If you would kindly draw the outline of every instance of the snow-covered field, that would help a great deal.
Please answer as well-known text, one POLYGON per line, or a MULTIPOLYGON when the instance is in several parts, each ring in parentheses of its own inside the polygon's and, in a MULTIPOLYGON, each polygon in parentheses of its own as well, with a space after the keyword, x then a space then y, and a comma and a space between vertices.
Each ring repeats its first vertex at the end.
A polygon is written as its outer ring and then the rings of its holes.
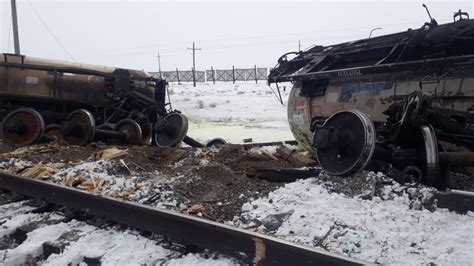
POLYGON ((215 84, 209 83, 198 83, 196 87, 189 83, 177 84, 172 82, 169 87, 172 107, 179 110, 188 117, 190 123, 189 136, 205 141, 215 137, 221 137, 232 143, 241 143, 244 138, 252 138, 254 142, 262 142, 286 140, 294 139, 288 127, 286 105, 291 88, 291 84, 280 85, 280 90, 283 100, 283 105, 279 102, 275 85, 269 87, 264 80, 257 84, 249 81, 232 83, 219 82, 215 84))

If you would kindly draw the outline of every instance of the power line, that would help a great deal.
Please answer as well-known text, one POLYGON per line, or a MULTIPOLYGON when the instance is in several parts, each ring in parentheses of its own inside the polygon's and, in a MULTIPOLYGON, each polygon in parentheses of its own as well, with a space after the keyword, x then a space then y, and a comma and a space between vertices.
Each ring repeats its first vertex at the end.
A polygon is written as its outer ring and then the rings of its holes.
MULTIPOLYGON (((215 42, 226 40, 240 40, 265 38, 269 36, 284 36, 295 35, 293 34, 275 34, 271 35, 262 35, 258 37, 230 38, 226 39, 204 40, 203 42, 215 41, 210 45, 204 45, 203 47, 209 50, 220 49, 224 49, 236 47, 247 47, 266 46, 270 45, 281 46, 281 44, 286 43, 294 42, 295 38, 288 39, 290 38, 280 39, 274 38, 258 41, 239 43, 226 43, 216 44, 215 42)), ((324 34, 317 37, 305 38, 298 38, 302 41, 310 41, 315 40, 321 42, 321 40, 327 41, 328 40, 336 40, 347 39, 352 36, 359 38, 363 38, 366 34, 364 30, 364 33, 348 35, 347 34, 329 35, 324 34), (345 37, 343 38, 334 38, 336 37, 345 37)), ((154 54, 153 49, 146 49, 151 46, 141 46, 143 49, 128 49, 131 50, 136 50, 138 51, 123 52, 119 52, 108 54, 101 53, 101 56, 114 56, 131 55, 154 54)), ((343 28, 304 32, 307 34, 311 33, 312 34, 320 32, 322 33, 326 32, 328 33, 351 29, 361 29, 372 28, 369 26, 360 26, 362 27, 343 28)), ((175 54, 179 54, 181 49, 175 45, 169 48, 162 48, 167 46, 160 45, 160 53, 168 55, 175 54)), ((403 25, 412 25, 420 22, 410 22, 406 23, 388 24, 383 26, 387 27, 403 25)), ((175 42, 175 44, 184 43, 182 42, 175 42)))
MULTIPOLYGON (((257 42, 236 43, 224 44, 208 45, 202 47, 210 51, 215 50, 234 49, 247 48, 251 47, 272 46, 283 46, 289 44, 294 43, 295 39, 285 39, 283 40, 268 40, 257 42)), ((347 40, 357 38, 363 38, 365 34, 360 33, 360 34, 345 35, 326 36, 322 36, 310 38, 304 38, 300 39, 301 41, 312 42, 320 42, 324 39, 324 43, 331 43, 335 42, 339 40, 347 40)), ((147 51, 137 51, 121 53, 101 54, 101 56, 124 56, 147 55, 151 55, 157 52, 149 50, 147 51)), ((171 48, 169 49, 161 49, 159 54, 174 55, 183 54, 182 48, 171 48)))
POLYGON ((42 18, 39 13, 35 8, 30 1, 31 0, 27 0, 29 4, 32 8, 36 15, 45 27, 53 37, 59 45, 68 55, 73 61, 77 62, 77 61, 72 55, 64 46, 59 39, 49 27, 46 23, 42 18))
MULTIPOLYGON (((207 50, 202 53, 208 54, 212 54, 224 52, 228 52, 225 50, 234 49, 240 49, 258 47, 272 46, 277 47, 288 47, 294 43, 294 39, 287 39, 289 40, 267 41, 249 43, 229 44, 202 46, 207 50)), ((361 34, 345 35, 340 35, 331 37, 333 38, 328 38, 321 36, 317 38, 313 38, 301 39, 303 41, 310 43, 315 43, 324 44, 326 43, 333 44, 337 42, 352 39, 363 38, 365 34, 361 34), (320 42, 323 38, 325 42, 320 42)), ((103 57, 112 57, 119 56, 126 57, 124 56, 156 55, 156 51, 138 51, 134 52, 105 54, 100 55, 103 57)), ((160 55, 165 55, 169 56, 178 55, 182 55, 184 51, 180 47, 175 49, 166 49, 160 50, 160 55), (164 53, 161 51, 165 51, 164 53)))
MULTIPOLYGON (((295 36, 312 34, 317 33, 333 32, 360 29, 371 29, 375 25, 368 25, 366 26, 361 26, 341 28, 337 28, 321 30, 301 32, 280 33, 276 34, 269 34, 239 37, 232 38, 212 39, 197 40, 196 42, 204 43, 211 42, 213 43, 226 41, 245 40, 259 39, 271 37, 288 36, 295 36)), ((158 43, 141 46, 130 47, 128 48, 124 48, 124 50, 134 50, 153 47, 153 48, 160 47, 160 51, 168 50, 161 48, 170 47, 175 47, 180 44, 187 43, 190 41, 178 41, 180 42, 162 43, 158 43)), ((418 21, 413 21, 415 22, 410 22, 390 24, 376 25, 381 27, 388 28, 397 26, 408 25, 421 24, 424 22, 418 21)))

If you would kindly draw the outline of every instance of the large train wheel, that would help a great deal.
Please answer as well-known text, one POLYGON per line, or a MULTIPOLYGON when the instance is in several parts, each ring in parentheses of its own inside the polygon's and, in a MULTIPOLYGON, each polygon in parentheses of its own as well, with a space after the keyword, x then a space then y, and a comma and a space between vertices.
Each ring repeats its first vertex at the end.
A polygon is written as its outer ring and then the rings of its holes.
POLYGON ((178 145, 185 137, 187 133, 188 127, 188 122, 187 118, 183 115, 178 113, 172 113, 161 119, 156 123, 155 128, 154 140, 153 141, 156 146, 161 147, 172 147, 178 145))
POLYGON ((74 145, 83 146, 89 143, 93 140, 95 133, 96 126, 94 117, 92 113, 84 109, 81 109, 71 112, 63 123, 62 137, 66 143, 70 145, 74 145))
POLYGON ((421 134, 423 138, 422 142, 423 148, 419 150, 423 151, 422 152, 421 156, 424 160, 423 159, 424 164, 423 168, 424 176, 424 183, 430 186, 441 188, 444 185, 442 176, 440 174, 440 166, 438 148, 438 144, 436 136, 435 131, 432 126, 421 126, 420 128, 421 134))
POLYGON ((123 139, 119 139, 115 140, 123 144, 128 144, 137 145, 141 144, 142 138, 142 132, 141 128, 137 122, 133 120, 129 119, 123 119, 118 122, 115 128, 115 131, 124 133, 128 136, 127 137, 123 139))
POLYGON ((210 140, 206 143, 206 145, 204 146, 209 147, 216 147, 227 144, 227 141, 223 140, 225 139, 219 138, 215 138, 210 140))
POLYGON ((7 114, 3 119, 0 133, 3 140, 8 143, 17 146, 22 146, 29 145, 39 140, 43 136, 45 125, 43 117, 36 111, 32 109, 28 108, 19 108, 7 114))
POLYGON ((349 110, 336 113, 326 120, 322 127, 316 128, 313 142, 316 148, 316 156, 322 168, 329 173, 333 175, 344 176, 352 175, 364 169, 367 164, 371 159, 375 148, 375 129, 374 125, 367 115, 357 110, 349 110))

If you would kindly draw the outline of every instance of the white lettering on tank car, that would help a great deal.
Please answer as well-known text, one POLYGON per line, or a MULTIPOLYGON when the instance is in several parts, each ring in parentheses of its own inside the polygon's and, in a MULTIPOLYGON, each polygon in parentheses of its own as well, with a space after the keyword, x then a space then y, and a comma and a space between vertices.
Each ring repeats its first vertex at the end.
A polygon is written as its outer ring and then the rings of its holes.
POLYGON ((299 125, 304 125, 304 115, 300 114, 296 114, 294 115, 293 116, 293 123, 299 125))
POLYGON ((39 81, 40 80, 36 77, 27 76, 25 79, 25 83, 29 85, 37 85, 39 81))
POLYGON ((337 72, 337 75, 341 77, 358 76, 362 75, 360 69, 354 69, 350 70, 342 70, 337 72))

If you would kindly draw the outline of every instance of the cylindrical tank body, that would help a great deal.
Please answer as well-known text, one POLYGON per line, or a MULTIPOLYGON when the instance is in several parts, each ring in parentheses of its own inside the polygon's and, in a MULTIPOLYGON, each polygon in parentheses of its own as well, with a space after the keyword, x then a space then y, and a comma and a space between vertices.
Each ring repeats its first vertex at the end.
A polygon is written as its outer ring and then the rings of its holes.
POLYGON ((332 82, 318 92, 318 96, 305 96, 302 92, 302 85, 299 81, 295 83, 290 94, 288 104, 288 119, 291 130, 295 138, 305 149, 314 151, 313 142, 313 135, 310 129, 311 122, 317 119, 322 120, 341 110, 345 110, 356 109, 365 113, 375 122, 381 122, 385 121, 386 117, 383 113, 390 105, 399 99, 403 99, 408 95, 414 91, 420 90, 425 93, 435 96, 432 105, 435 107, 439 107, 464 111, 473 110, 474 107, 472 99, 474 96, 474 75, 461 78, 448 78, 437 80, 425 80, 421 83, 417 80, 376 81, 368 82, 355 81, 337 82, 332 82))
MULTIPOLYGON (((117 68, 93 65, 81 64, 22 56, 7 54, 0 54, 0 64, 5 63, 21 64, 25 67, 12 67, 0 65, 0 97, 24 98, 71 102, 76 102, 92 106, 102 106, 110 104, 115 101, 106 95, 109 89, 107 82, 106 77, 92 74, 95 71, 107 74, 112 74, 117 68), (69 72, 56 72, 46 68, 63 68, 80 69, 90 71, 90 74, 84 74, 69 72)), ((154 87, 148 85, 143 81, 134 81, 134 89, 147 96, 153 98, 154 92, 154 87)), ((128 70, 132 77, 144 78, 149 76, 146 72, 133 70, 128 70)))

